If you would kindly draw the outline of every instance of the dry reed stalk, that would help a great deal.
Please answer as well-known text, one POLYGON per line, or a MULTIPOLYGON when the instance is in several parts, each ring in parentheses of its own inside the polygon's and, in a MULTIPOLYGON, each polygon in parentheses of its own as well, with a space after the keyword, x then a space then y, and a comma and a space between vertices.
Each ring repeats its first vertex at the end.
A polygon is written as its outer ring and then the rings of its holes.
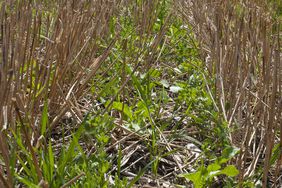
POLYGON ((109 37, 109 29, 110 19, 118 14, 120 1, 66 1, 48 1, 48 5, 45 1, 17 1, 11 0, 0 3, 0 56, 0 142, 0 154, 3 158, 5 165, 0 167, 0 185, 4 185, 7 187, 13 187, 13 179, 10 167, 10 160, 9 139, 11 139, 11 131, 15 131, 20 127, 24 141, 32 155, 39 179, 41 179, 41 172, 33 148, 40 136, 42 112, 45 102, 48 106, 48 115, 49 125, 57 125, 67 111, 75 112, 81 120, 82 113, 77 101, 81 99, 84 95, 84 90, 90 80, 96 73, 99 67, 109 54, 112 44, 105 50, 101 57, 100 52, 105 49, 100 46, 99 42, 109 37), (93 66, 93 63, 98 61, 99 65, 93 66), (12 105, 14 100, 16 106, 12 105))
MULTIPOLYGON (((32 157, 39 181, 45 183, 37 158, 37 154, 34 147, 48 137, 51 132, 65 116, 66 112, 71 112, 79 123, 82 119, 84 114, 78 102, 88 93, 89 83, 95 75, 99 73, 103 63, 109 55, 116 41, 119 37, 119 27, 115 25, 116 36, 109 36, 110 20, 114 17, 124 16, 123 11, 128 9, 132 12, 135 19, 136 31, 139 35, 138 41, 130 41, 125 50, 138 49, 138 53, 128 54, 123 63, 134 64, 136 61, 134 73, 141 64, 146 63, 149 69, 159 51, 158 46, 167 28, 162 28, 158 34, 153 33, 153 27, 158 14, 157 9, 161 1, 151 1, 133 2, 124 0, 70 1, 20 1, 11 0, 0 3, 0 81, 0 160, 6 164, 0 167, 0 186, 13 187, 14 182, 11 170, 9 157, 11 153, 9 146, 12 138, 12 132, 21 132, 22 139, 32 157), (45 135, 41 135, 41 126, 43 110, 47 104, 48 120, 45 135), (101 43, 107 43, 107 47, 101 47, 101 43)), ((130 76, 125 75, 119 93, 130 80, 130 76)), ((109 70, 107 66, 103 75, 109 70)))
POLYGON ((271 16, 271 9, 267 5, 267 1, 256 1, 252 0, 244 1, 234 1, 206 0, 202 1, 178 0, 176 5, 184 20, 189 24, 193 25, 194 30, 199 42, 204 60, 208 55, 209 59, 206 65, 211 75, 216 77, 215 87, 216 89, 215 98, 220 105, 221 111, 225 119, 228 123, 229 129, 233 131, 230 139, 231 143, 240 148, 241 152, 237 160, 237 166, 240 170, 239 181, 241 184, 244 179, 253 175, 258 166, 264 166, 263 185, 266 186, 269 175, 268 173, 271 167, 270 161, 272 148, 278 141, 275 137, 278 133, 281 126, 281 98, 282 94, 281 90, 282 84, 281 75, 282 71, 281 66, 281 53, 279 23, 271 16), (264 164, 260 164, 258 159, 264 155, 264 164))

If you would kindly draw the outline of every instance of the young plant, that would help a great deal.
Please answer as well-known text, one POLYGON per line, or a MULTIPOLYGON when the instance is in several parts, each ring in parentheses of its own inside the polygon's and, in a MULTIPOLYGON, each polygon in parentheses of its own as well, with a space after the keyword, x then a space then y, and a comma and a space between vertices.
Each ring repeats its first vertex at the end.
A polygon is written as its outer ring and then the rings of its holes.
POLYGON ((234 165, 226 165, 227 162, 231 159, 237 154, 239 150, 237 148, 229 147, 225 149, 224 150, 221 157, 217 158, 213 163, 208 165, 207 167, 205 166, 203 160, 201 165, 196 172, 189 173, 185 174, 181 174, 180 176, 185 178, 188 180, 192 181, 195 187, 196 188, 201 188, 209 186, 213 182, 215 178, 221 175, 225 175, 229 177, 233 177, 238 176, 239 172, 234 165))

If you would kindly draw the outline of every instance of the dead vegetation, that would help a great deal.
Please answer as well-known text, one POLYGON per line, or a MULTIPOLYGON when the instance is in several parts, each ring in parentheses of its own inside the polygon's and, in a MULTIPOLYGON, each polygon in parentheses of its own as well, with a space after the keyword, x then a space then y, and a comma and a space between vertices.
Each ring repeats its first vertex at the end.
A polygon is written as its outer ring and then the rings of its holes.
POLYGON ((23 139, 29 150, 33 155, 34 163, 37 168, 37 176, 42 177, 41 172, 33 146, 38 145, 40 136, 48 135, 50 133, 42 135, 42 126, 46 126, 47 132, 55 128, 64 116, 66 112, 70 112, 76 119, 78 123, 82 122, 84 113, 83 109, 79 106, 78 102, 84 95, 91 77, 95 75, 102 62, 107 58, 116 38, 113 37, 107 47, 102 48, 99 44, 104 39, 109 36, 108 31, 110 18, 118 13, 119 2, 115 1, 99 1, 87 2, 81 1, 77 3, 66 1, 60 1, 60 3, 53 1, 33 1, 32 3, 27 1, 7 1, 1 3, 1 13, 0 17, 1 23, 1 52, 0 76, 1 80, 0 89, 0 129, 1 154, 5 163, 1 168, 1 182, 7 187, 12 187, 14 178, 9 168, 11 152, 16 152, 10 150, 11 132, 21 130, 23 139), (44 107, 48 112, 48 119, 42 117, 44 107), (3 177, 6 173, 7 178, 3 177))
MULTIPOLYGON (((189 41, 195 48, 199 48, 207 73, 204 77, 209 80, 215 79, 215 83, 207 82, 207 91, 211 96, 214 106, 221 114, 228 127, 230 143, 241 149, 239 154, 233 162, 240 172, 237 178, 238 184, 242 187, 245 180, 250 179, 261 180, 264 187, 271 181, 274 186, 281 184, 281 170, 282 110, 281 27, 280 20, 273 16, 273 7, 266 6, 267 1, 253 1, 239 2, 235 1, 203 0, 199 1, 179 0, 173 2, 173 8, 164 14, 158 29, 155 25, 164 2, 160 0, 152 1, 148 0, 132 2, 124 0, 68 1, 12 1, 0 2, 0 56, 0 187, 13 187, 17 184, 22 185, 15 176, 29 166, 34 166, 37 186, 46 187, 53 185, 45 179, 43 165, 40 156, 42 150, 48 150, 49 145, 53 145, 54 155, 59 158, 61 148, 71 143, 71 133, 79 128, 91 114, 110 114, 114 125, 111 134, 111 141, 105 147, 107 154, 113 157, 113 165, 105 177, 109 178, 110 183, 116 186, 113 174, 118 173, 120 178, 126 176, 132 185, 138 182, 140 186, 172 187, 177 184, 191 185, 177 175, 193 171, 202 150, 190 144, 205 137, 194 123, 183 123, 191 120, 180 115, 176 118, 168 116, 184 112, 186 107, 174 108, 175 100, 171 101, 157 110, 151 112, 145 99, 139 89, 142 85, 134 86, 137 77, 159 67, 163 62, 162 56, 165 46, 169 44, 166 34, 174 21, 170 18, 180 18, 187 27, 187 32, 197 39, 196 43, 189 41), (137 131, 128 127, 129 122, 125 117, 126 104, 138 105, 138 100, 144 101, 149 115, 142 128, 137 131), (107 105, 100 103, 101 93, 106 92, 100 86, 118 79, 119 87, 107 96, 107 105), (117 98, 123 103, 120 111, 116 109, 109 111, 117 98), (168 129, 161 130, 162 121, 172 120, 168 129), (21 160, 30 158, 33 163, 26 166, 21 160), (26 150, 17 145, 19 135, 26 150), (132 22, 134 27, 127 29, 123 27, 132 22), (130 98, 139 92, 140 98, 130 98), (171 127, 177 126, 176 130, 171 127)), ((97 153, 98 147, 94 139, 84 139, 80 144, 89 158, 97 153)), ((83 177, 88 177, 86 171, 70 178, 59 186, 65 187, 70 186, 83 177)))
POLYGON ((237 158, 236 164, 240 171, 239 181, 242 185, 243 180, 253 176, 256 171, 262 167, 263 171, 263 182, 264 188, 266 185, 270 176, 274 185, 281 181, 279 176, 281 159, 280 155, 274 170, 275 173, 269 176, 269 172, 271 167, 271 157, 272 151, 275 145, 281 142, 281 125, 282 94, 281 33, 281 21, 273 16, 274 9, 265 1, 203 1, 184 1, 178 1, 177 6, 183 18, 188 23, 193 24, 193 29, 199 41, 203 56, 206 61, 206 66, 210 74, 216 77, 214 96, 220 110, 222 112, 230 130, 230 142, 240 148, 240 154, 237 158))

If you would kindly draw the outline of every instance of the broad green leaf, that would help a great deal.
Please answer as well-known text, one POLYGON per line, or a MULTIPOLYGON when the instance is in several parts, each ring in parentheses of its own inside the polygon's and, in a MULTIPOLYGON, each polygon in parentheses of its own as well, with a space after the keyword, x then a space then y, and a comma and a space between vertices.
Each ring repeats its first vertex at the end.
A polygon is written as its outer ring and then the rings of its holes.
POLYGON ((221 167, 219 164, 215 163, 208 165, 208 168, 207 166, 208 174, 210 172, 219 170, 221 167))
POLYGON ((204 185, 203 175, 202 175, 201 171, 198 171, 194 173, 182 174, 180 176, 185 178, 193 182, 193 183, 195 187, 196 188, 202 188, 204 185))
POLYGON ((226 176, 232 177, 236 176, 240 173, 239 172, 235 166, 233 165, 229 165, 222 170, 221 171, 220 173, 223 174, 228 175, 226 176))
POLYGON ((121 103, 123 102, 113 102, 113 104, 112 108, 122 112, 129 118, 130 118, 132 121, 133 117, 130 107, 126 104, 121 103))
POLYGON ((215 171, 212 171, 208 174, 207 179, 211 179, 216 176, 220 174, 222 172, 219 170, 215 171))
POLYGON ((208 165, 207 169, 208 173, 207 171, 208 175, 207 173, 207 179, 211 179, 219 174, 220 174, 221 170, 220 172, 221 167, 217 162, 209 165, 208 165))
POLYGON ((222 157, 219 159, 219 163, 222 164, 227 162, 228 161, 238 153, 240 149, 235 147, 228 147, 224 149, 222 153, 222 157))

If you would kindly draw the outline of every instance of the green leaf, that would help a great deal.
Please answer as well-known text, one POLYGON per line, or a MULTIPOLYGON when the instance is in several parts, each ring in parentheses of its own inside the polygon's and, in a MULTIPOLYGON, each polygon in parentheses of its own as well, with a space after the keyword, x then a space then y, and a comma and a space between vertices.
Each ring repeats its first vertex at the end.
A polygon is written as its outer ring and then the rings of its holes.
POLYGON ((207 179, 211 179, 220 174, 221 174, 221 171, 219 170, 215 171, 212 171, 208 174, 207 179))
POLYGON ((223 156, 219 159, 219 163, 222 164, 227 162, 228 161, 237 154, 240 150, 239 148, 233 147, 228 147, 224 149, 222 155, 223 156))
POLYGON ((183 177, 193 182, 193 183, 195 187, 196 188, 200 188, 204 187, 203 176, 201 172, 202 171, 198 171, 194 173, 182 174, 181 173, 180 177, 183 177))
POLYGON ((238 175, 239 173, 239 172, 235 166, 233 165, 229 165, 226 167, 222 170, 221 170, 220 174, 224 174, 230 177, 233 177, 238 175))
POLYGON ((113 104, 112 108, 122 112, 132 120, 133 118, 133 117, 130 107, 128 105, 121 102, 113 102, 113 104))
POLYGON ((50 179, 51 177, 50 181, 53 177, 54 169, 55 164, 54 161, 54 155, 52 149, 52 144, 50 139, 49 141, 48 148, 49 162, 50 167, 49 169, 50 179))
POLYGON ((270 162, 272 166, 276 161, 277 161, 280 156, 281 150, 280 144, 276 144, 273 149, 272 152, 271 159, 270 162))
POLYGON ((20 177, 19 175, 15 175, 18 180, 24 184, 31 188, 38 188, 40 187, 30 181, 26 178, 20 177))
POLYGON ((58 164, 58 172, 60 175, 64 175, 65 171, 65 168, 68 163, 75 157, 75 149, 78 145, 79 146, 78 140, 81 136, 81 134, 85 131, 83 122, 82 124, 77 131, 73 134, 72 139, 67 150, 65 152, 63 148, 63 150, 60 158, 58 164))
POLYGON ((214 163, 209 165, 208 165, 207 169, 209 174, 209 172, 210 172, 219 170, 221 167, 218 163, 214 163))
POLYGON ((219 174, 220 174, 221 170, 220 172, 221 167, 217 162, 209 165, 208 165, 207 169, 208 173, 207 175, 207 179, 211 179, 219 174))
POLYGON ((137 77, 133 74, 131 73, 133 73, 129 66, 126 67, 127 71, 131 74, 132 81, 135 88, 138 92, 140 97, 141 97, 141 99, 145 101, 147 100, 146 95, 146 93, 140 82, 137 77))
POLYGON ((47 100, 45 100, 44 105, 44 106, 41 119, 41 135, 44 135, 46 131, 46 129, 48 122, 48 104, 47 100))

